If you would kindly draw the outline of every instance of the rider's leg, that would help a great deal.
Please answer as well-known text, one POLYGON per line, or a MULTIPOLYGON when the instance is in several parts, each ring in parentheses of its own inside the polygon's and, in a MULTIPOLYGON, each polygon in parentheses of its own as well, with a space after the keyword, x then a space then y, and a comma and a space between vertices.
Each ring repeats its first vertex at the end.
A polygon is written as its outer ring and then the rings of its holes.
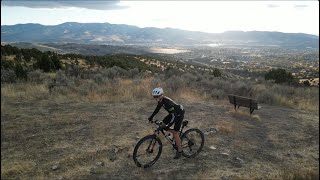
POLYGON ((184 111, 182 111, 182 113, 178 115, 177 116, 176 118, 173 132, 172 132, 175 139, 178 150, 178 152, 182 152, 182 148, 180 136, 180 132, 179 132, 181 128, 182 123, 184 116, 184 111))
POLYGON ((178 116, 172 113, 166 116, 163 121, 168 126, 164 129, 166 130, 173 134, 173 137, 176 143, 177 149, 177 153, 175 157, 174 158, 176 159, 180 157, 181 155, 182 149, 181 144, 181 140, 179 136, 179 130, 180 130, 183 118, 183 114, 178 115, 178 116), (173 130, 168 128, 174 123, 175 125, 173 130))
POLYGON ((178 132, 179 130, 181 126, 181 122, 179 123, 176 122, 180 120, 180 118, 178 118, 172 113, 173 114, 168 114, 163 120, 163 122, 168 126, 164 129, 166 130, 171 133, 172 133, 174 139, 178 148, 178 151, 181 152, 182 150, 181 145, 181 141, 179 136, 179 132, 178 132), (168 128, 172 125, 173 125, 174 122, 175 124, 174 128, 175 130, 171 129, 168 128), (180 123, 180 127, 179 125, 180 123), (179 129, 177 130, 175 129, 179 129))
POLYGON ((176 156, 175 154, 174 159, 179 159, 181 157, 182 151, 180 135, 180 130, 183 118, 183 114, 180 114, 175 121, 174 131, 173 133, 176 143, 177 149, 176 156))
POLYGON ((178 149, 178 152, 181 152, 182 151, 181 140, 179 135, 179 131, 174 130, 170 129, 171 130, 167 130, 171 133, 172 133, 178 149))

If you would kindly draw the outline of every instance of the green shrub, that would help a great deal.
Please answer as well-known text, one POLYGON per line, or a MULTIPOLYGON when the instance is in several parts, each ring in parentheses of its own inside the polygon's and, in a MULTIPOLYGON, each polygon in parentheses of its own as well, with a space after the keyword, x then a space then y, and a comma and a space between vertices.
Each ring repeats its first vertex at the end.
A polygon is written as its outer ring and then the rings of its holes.
POLYGON ((134 78, 138 76, 139 74, 139 69, 137 68, 133 68, 135 69, 130 69, 128 72, 128 77, 133 79, 134 78))
POLYGON ((180 89, 183 89, 184 87, 184 83, 182 78, 181 80, 181 78, 174 75, 174 76, 171 77, 165 81, 166 85, 165 83, 165 89, 166 89, 171 92, 176 92, 180 89))
POLYGON ((273 92, 269 90, 267 90, 257 93, 257 97, 256 98, 259 103, 272 104, 276 101, 275 100, 274 93, 273 92))
POLYGON ((90 81, 85 83, 80 84, 79 88, 78 86, 78 90, 80 94, 80 95, 85 96, 89 95, 90 93, 94 92, 98 89, 98 85, 94 82, 90 81))
POLYGON ((274 69, 270 71, 266 74, 265 75, 265 79, 268 80, 275 80, 275 83, 282 83, 286 82, 291 83, 293 82, 293 77, 291 73, 290 72, 286 72, 286 70, 284 69, 274 69))
POLYGON ((65 73, 67 76, 76 77, 77 77, 81 76, 82 72, 82 70, 79 65, 70 64, 66 64, 65 73))
POLYGON ((43 71, 38 69, 37 70, 31 71, 27 73, 27 77, 28 81, 34 83, 38 84, 42 84, 43 82, 43 84, 50 80, 50 77, 45 73, 43 73, 43 71))
POLYGON ((222 99, 226 96, 225 92, 221 89, 212 89, 210 93, 210 96, 214 99, 222 99))
POLYGON ((75 85, 75 79, 71 77, 66 76, 63 71, 58 71, 56 75, 56 77, 54 81, 55 81, 55 86, 61 86, 70 87, 74 87, 75 85))
POLYGON ((17 79, 16 72, 15 74, 14 70, 8 69, 1 69, 1 83, 15 83, 17 79))
POLYGON ((14 69, 15 67, 14 62, 9 60, 5 60, 5 57, 2 56, 1 59, 1 69, 14 69))
POLYGON ((99 85, 104 84, 106 82, 106 78, 104 78, 102 74, 98 73, 94 75, 93 78, 94 82, 98 84, 99 85))
POLYGON ((128 73, 125 69, 115 66, 114 66, 111 68, 106 69, 102 72, 105 77, 111 79, 119 78, 121 77, 125 77, 129 74, 128 73))

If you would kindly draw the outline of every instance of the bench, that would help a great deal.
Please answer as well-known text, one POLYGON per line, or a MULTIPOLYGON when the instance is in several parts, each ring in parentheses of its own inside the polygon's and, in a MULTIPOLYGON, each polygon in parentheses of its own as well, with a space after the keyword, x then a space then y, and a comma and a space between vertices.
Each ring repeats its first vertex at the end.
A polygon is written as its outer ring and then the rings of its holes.
POLYGON ((239 109, 240 105, 241 106, 250 108, 250 116, 252 113, 255 109, 258 110, 262 108, 261 106, 258 106, 257 100, 250 98, 239 96, 231 94, 228 95, 229 101, 230 103, 235 105, 234 106, 235 110, 236 110, 237 105, 239 109))

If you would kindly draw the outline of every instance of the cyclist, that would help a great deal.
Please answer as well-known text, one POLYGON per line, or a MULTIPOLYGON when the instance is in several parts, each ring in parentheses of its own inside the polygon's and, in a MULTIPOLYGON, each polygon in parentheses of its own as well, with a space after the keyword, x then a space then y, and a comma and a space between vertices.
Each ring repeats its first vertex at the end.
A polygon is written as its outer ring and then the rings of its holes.
POLYGON ((165 107, 163 108, 169 113, 163 120, 163 128, 173 134, 174 139, 176 143, 178 151, 177 151, 175 157, 174 155, 174 159, 176 159, 180 158, 182 153, 181 140, 179 136, 179 132, 184 116, 185 110, 184 112, 183 106, 176 103, 174 101, 167 97, 163 95, 163 89, 160 87, 153 89, 152 94, 153 98, 155 98, 158 102, 157 106, 151 116, 148 118, 149 122, 152 122, 153 117, 158 113, 161 107, 165 107), (174 129, 168 129, 174 124, 174 129))

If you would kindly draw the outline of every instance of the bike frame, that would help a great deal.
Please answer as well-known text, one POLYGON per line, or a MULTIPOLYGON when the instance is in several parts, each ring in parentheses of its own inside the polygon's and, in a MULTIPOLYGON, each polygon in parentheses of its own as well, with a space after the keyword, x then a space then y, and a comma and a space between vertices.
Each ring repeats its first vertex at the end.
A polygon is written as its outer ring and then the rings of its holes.
MULTIPOLYGON (((167 140, 172 145, 175 150, 177 150, 177 148, 175 144, 175 142, 173 138, 172 139, 168 137, 164 131, 168 131, 166 130, 164 130, 161 126, 160 128, 160 123, 159 125, 158 121, 153 122, 159 127, 154 131, 154 135, 159 136, 160 133, 160 131, 163 135, 167 140)), ((184 127, 187 126, 188 122, 189 121, 183 121, 182 127, 181 128, 179 132, 179 136, 181 139, 181 135, 182 137, 184 127)), ((156 142, 151 142, 148 148, 149 149, 152 144, 152 148, 151 149, 153 150, 155 143, 156 142)), ((174 129, 169 129, 172 130, 174 129)))

